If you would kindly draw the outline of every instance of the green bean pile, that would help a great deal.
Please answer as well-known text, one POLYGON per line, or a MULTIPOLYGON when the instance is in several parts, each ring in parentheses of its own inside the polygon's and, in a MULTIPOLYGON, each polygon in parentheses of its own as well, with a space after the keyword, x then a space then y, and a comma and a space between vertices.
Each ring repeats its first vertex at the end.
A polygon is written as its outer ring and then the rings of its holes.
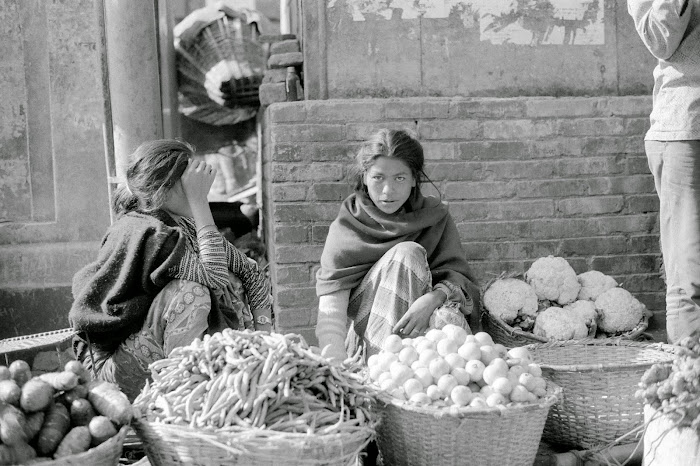
POLYGON ((135 406, 142 408, 147 420, 173 424, 187 424, 191 427, 209 427, 231 430, 258 428, 282 432, 321 434, 344 433, 371 423, 369 407, 375 393, 364 381, 362 359, 360 353, 336 366, 318 354, 298 335, 227 329, 222 332, 196 340, 190 345, 174 349, 169 357, 152 363, 149 367, 153 381, 147 384, 135 401, 135 406))

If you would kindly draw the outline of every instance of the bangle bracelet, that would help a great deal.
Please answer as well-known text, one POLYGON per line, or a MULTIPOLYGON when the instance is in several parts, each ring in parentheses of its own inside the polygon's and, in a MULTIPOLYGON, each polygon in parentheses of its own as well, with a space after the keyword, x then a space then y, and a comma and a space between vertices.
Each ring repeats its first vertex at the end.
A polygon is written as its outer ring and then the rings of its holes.
POLYGON ((271 320, 269 317, 262 315, 260 316, 258 316, 255 320, 255 322, 261 325, 271 324, 271 320))
POLYGON ((217 228, 218 229, 216 225, 214 224, 206 224, 197 229, 197 234, 198 234, 203 230, 206 228, 211 227, 217 228))

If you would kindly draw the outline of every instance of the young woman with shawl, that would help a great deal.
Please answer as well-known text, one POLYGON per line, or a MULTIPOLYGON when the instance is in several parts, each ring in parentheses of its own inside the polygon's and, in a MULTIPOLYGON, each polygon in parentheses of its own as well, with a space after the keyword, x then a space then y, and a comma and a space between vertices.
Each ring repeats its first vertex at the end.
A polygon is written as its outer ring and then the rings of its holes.
POLYGON ((96 259, 77 272, 73 278, 73 302, 68 319, 77 333, 73 346, 76 357, 98 378, 117 384, 130 399, 134 400, 150 375, 149 364, 168 355, 173 348, 190 344, 195 339, 227 328, 271 330, 270 284, 264 272, 222 236, 214 222, 207 196, 216 171, 202 160, 195 160, 195 149, 185 142, 165 139, 145 142, 133 152, 126 173, 126 182, 115 191, 112 206, 118 218, 107 230, 96 259))
POLYGON ((385 338, 394 332, 404 337, 415 337, 446 323, 455 323, 469 330, 468 318, 473 331, 479 322, 479 290, 465 257, 457 229, 446 205, 438 198, 422 195, 419 184, 425 180, 423 148, 419 142, 404 131, 382 129, 367 140, 358 152, 356 172, 354 176, 355 192, 345 199, 338 215, 330 227, 322 255, 316 288, 319 299, 319 310, 316 331, 320 347, 328 357, 342 360, 364 346, 365 358, 380 351, 385 338))

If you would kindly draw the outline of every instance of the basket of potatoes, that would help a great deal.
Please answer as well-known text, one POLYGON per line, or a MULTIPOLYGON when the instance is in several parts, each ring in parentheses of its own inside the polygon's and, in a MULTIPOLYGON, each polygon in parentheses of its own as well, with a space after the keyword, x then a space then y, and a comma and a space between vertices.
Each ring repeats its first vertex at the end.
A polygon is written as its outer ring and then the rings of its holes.
POLYGON ((48 466, 87 465, 118 465, 123 445, 133 414, 131 404, 125 394, 115 385, 108 382, 91 380, 88 372, 79 361, 69 361, 61 371, 33 375, 28 362, 18 358, 8 366, 0 366, 0 465, 31 464, 44 464, 48 466))

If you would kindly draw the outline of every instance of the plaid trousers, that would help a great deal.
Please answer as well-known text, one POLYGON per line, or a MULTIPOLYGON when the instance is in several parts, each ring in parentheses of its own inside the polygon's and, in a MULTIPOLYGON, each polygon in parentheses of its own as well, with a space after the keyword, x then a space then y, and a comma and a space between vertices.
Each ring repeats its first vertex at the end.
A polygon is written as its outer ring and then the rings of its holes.
MULTIPOLYGON (((351 292, 348 309, 348 332, 345 345, 349 355, 353 355, 362 348, 366 358, 381 351, 384 340, 393 332, 393 328, 404 315, 414 301, 432 290, 432 279, 425 249, 416 242, 402 242, 390 249, 368 272, 360 284, 351 292)), ((469 326, 457 303, 447 302, 435 311, 431 320, 431 327, 440 327, 449 321, 469 330, 469 326), (438 320, 442 325, 435 325, 438 320)))

